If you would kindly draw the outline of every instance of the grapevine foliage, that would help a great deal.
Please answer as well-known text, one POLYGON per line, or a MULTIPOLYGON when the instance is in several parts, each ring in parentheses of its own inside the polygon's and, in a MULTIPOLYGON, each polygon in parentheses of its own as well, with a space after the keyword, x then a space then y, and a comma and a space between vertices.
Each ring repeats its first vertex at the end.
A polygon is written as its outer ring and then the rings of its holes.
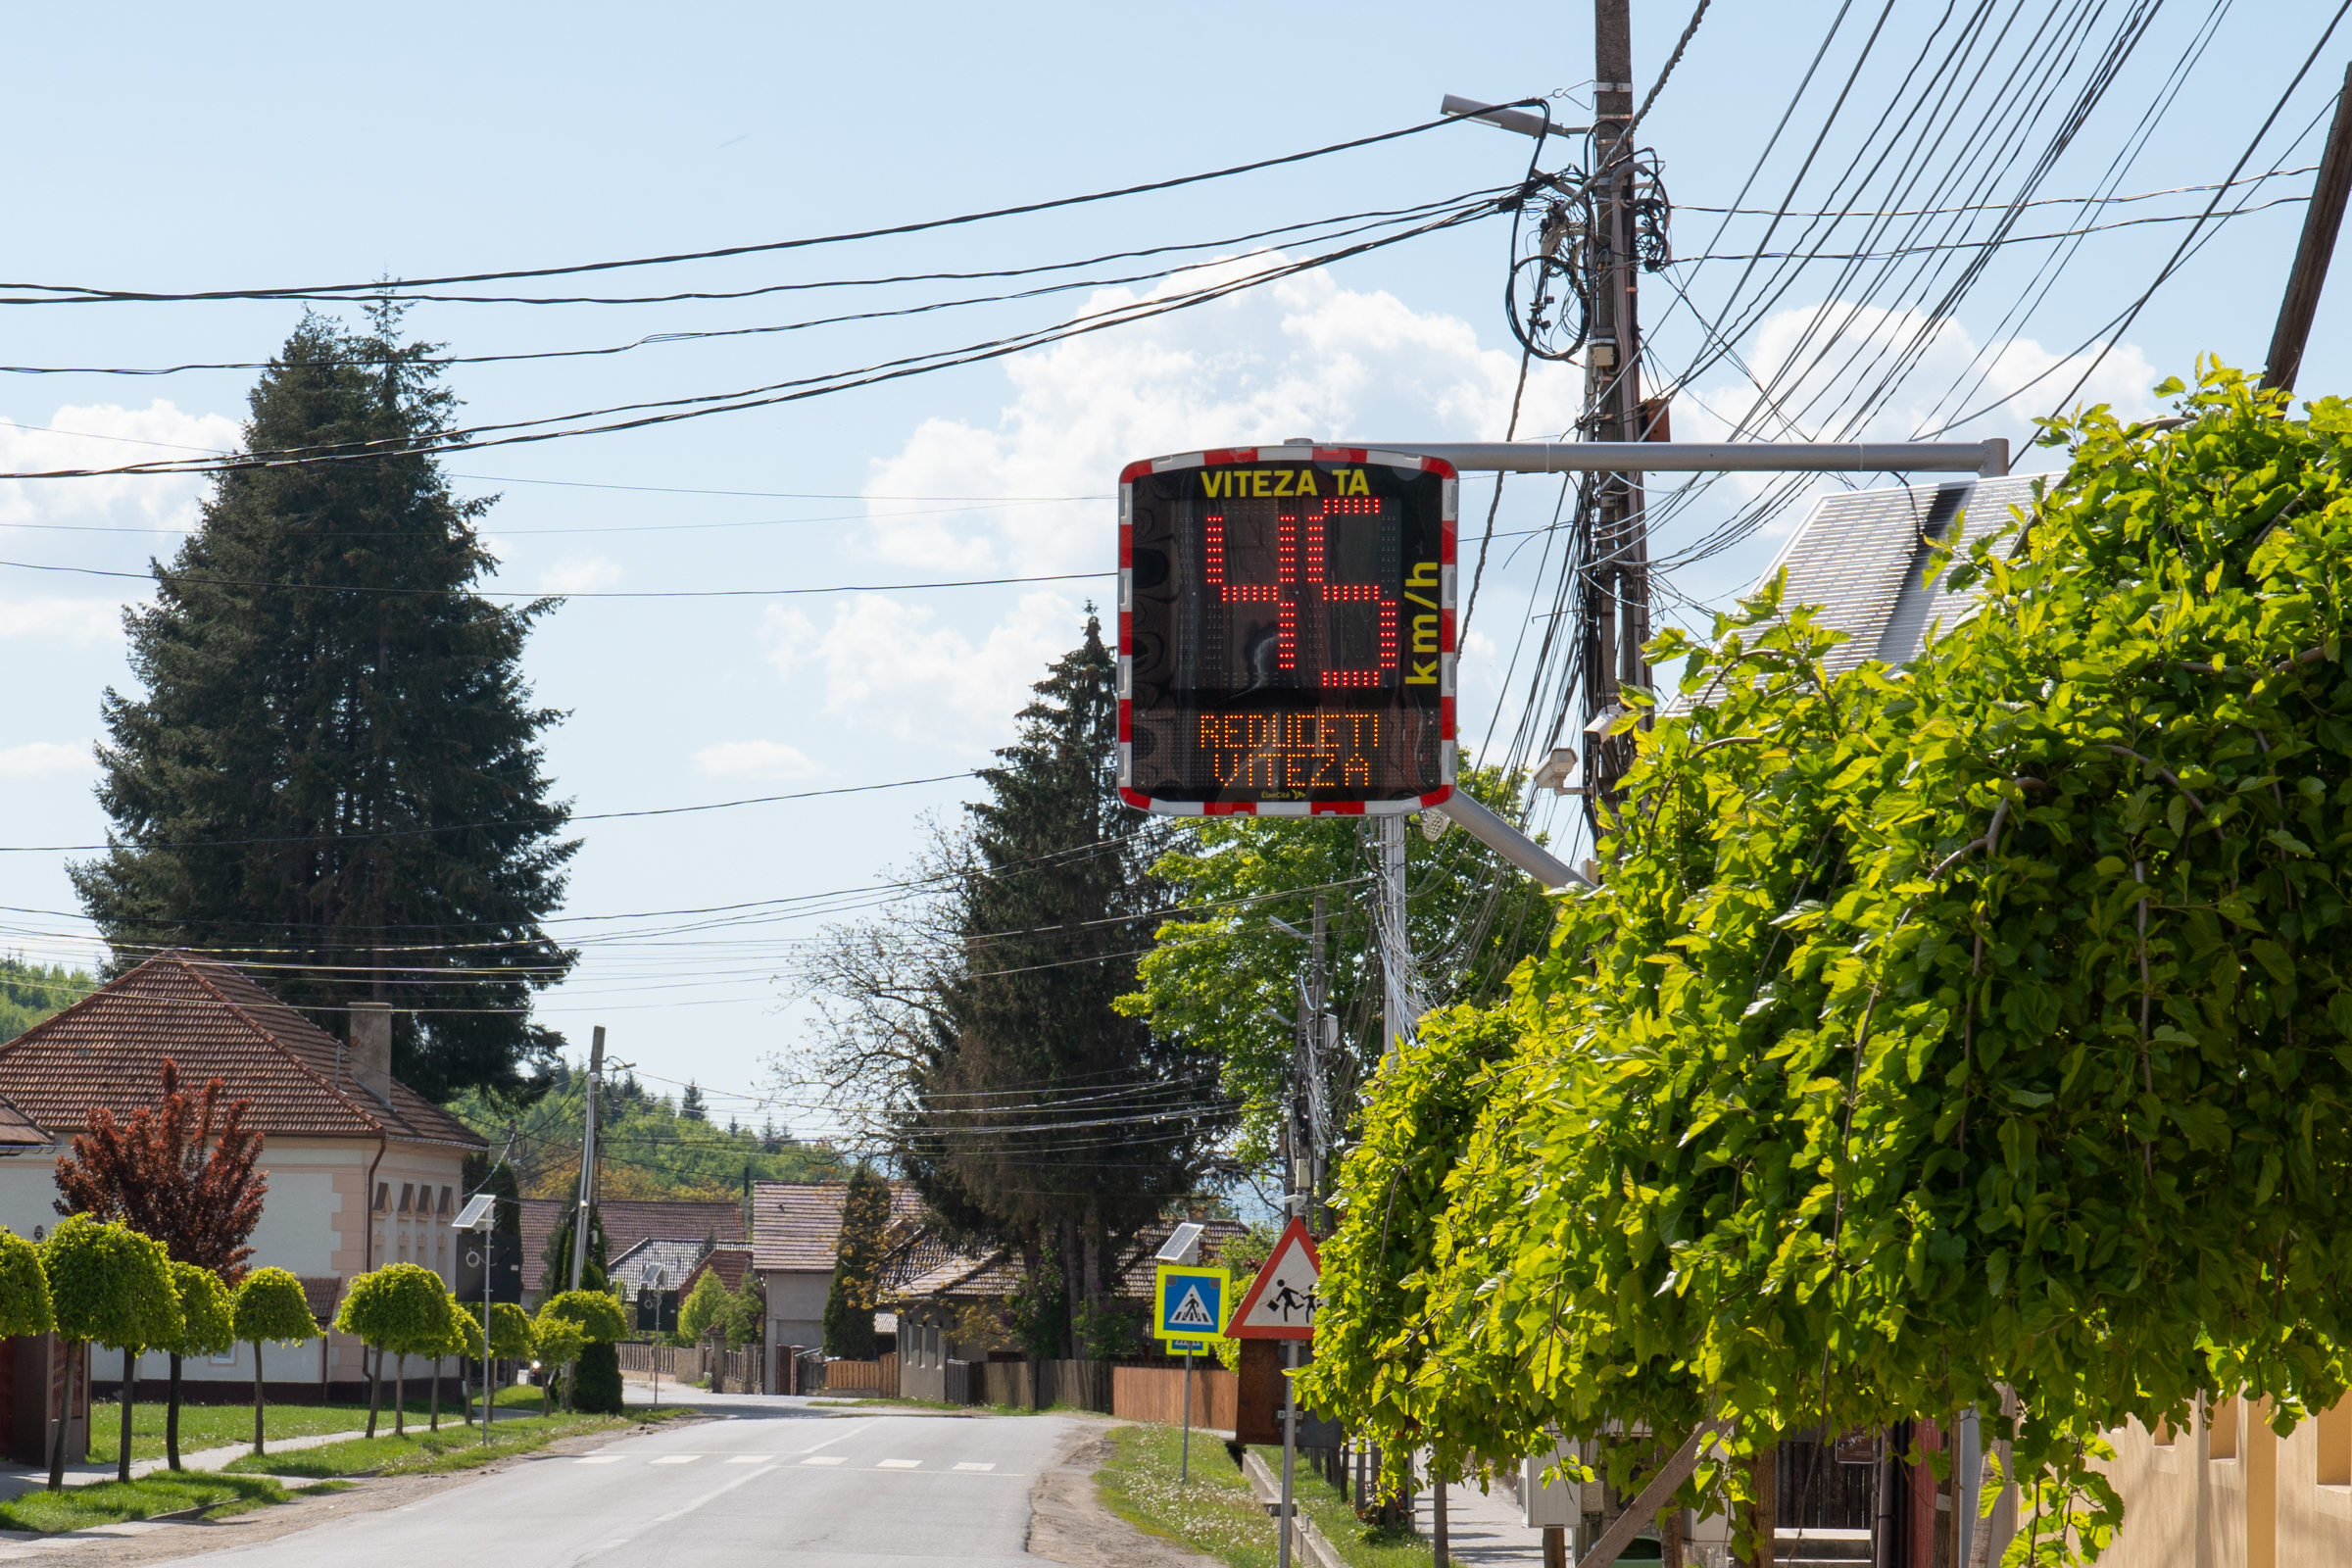
MULTIPOLYGON (((2013 1471, 2036 1519, 2011 1555, 2098 1554, 2122 1509, 2093 1460, 2124 1422, 2185 1424, 2196 1396, 2270 1396, 2279 1429, 2344 1396, 2352 1250, 2341 1195, 2352 1190, 2352 687, 2340 656, 2352 599, 2352 407, 2329 397, 2290 419, 2284 397, 2206 365, 2175 426, 2122 425, 2103 408, 2045 428, 2073 459, 2034 507, 1950 568, 1984 599, 1906 668, 1826 666, 1839 636, 1768 588, 1699 641, 1660 638, 1654 660, 1687 659, 1681 709, 1639 734, 1640 760, 1602 849, 1603 887, 1563 898, 1550 949, 1520 966, 1506 1004, 1429 1018, 1420 1047, 1386 1073, 1344 1180, 1346 1219, 1324 1253, 1328 1304, 1306 1396, 1359 1421, 1394 1459, 1427 1444, 1443 1476, 1550 1447, 1545 1430, 1607 1441, 1614 1482, 1636 1478, 1665 1445, 1712 1415, 1734 1422, 1737 1453, 1768 1452, 1778 1434, 1997 1410, 2014 1390, 2013 1471)), ((1706 1465, 1685 1494, 1746 1492, 1741 1466, 1706 1465)))

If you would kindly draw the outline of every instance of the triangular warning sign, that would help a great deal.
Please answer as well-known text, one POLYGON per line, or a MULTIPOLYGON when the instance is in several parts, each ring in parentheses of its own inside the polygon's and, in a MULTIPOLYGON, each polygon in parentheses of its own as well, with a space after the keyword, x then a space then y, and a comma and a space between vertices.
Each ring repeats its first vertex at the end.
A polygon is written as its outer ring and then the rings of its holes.
POLYGON ((1312 1339, 1315 1315, 1321 1303, 1319 1289, 1319 1256, 1301 1219, 1293 1217, 1227 1326, 1226 1335, 1237 1338, 1312 1339))
POLYGON ((1198 1284, 1188 1288, 1183 1298, 1169 1314, 1167 1320, 1170 1326, 1200 1329, 1211 1332, 1215 1330, 1215 1319, 1204 1301, 1198 1284))

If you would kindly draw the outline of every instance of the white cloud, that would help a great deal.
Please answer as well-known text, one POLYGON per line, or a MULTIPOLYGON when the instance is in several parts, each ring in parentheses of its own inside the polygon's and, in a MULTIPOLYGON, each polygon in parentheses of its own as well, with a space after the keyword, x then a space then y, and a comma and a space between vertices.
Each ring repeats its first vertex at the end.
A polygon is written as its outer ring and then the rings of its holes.
POLYGON ((33 778, 94 771, 96 765, 90 743, 84 741, 75 743, 30 742, 0 750, 0 778, 33 778))
MULTIPOLYGON (((1817 440, 2010 439, 2013 461, 2026 461, 2034 417, 2043 416, 2087 371, 2075 403, 2109 403, 2126 418, 2145 417, 2157 412, 2149 390, 2159 378, 2141 351, 2130 342, 2066 358, 2023 337, 1982 346, 1957 319, 1833 301, 1776 313, 1760 327, 1746 364, 1775 392, 1771 403, 1761 402, 1754 382, 1737 374, 1678 396, 1674 414, 1676 436, 1692 440, 1725 439, 1737 425, 1743 440, 1817 440), (1903 385, 1857 429, 1832 425, 1848 394, 1862 391, 1905 353, 1914 356, 1903 385), (1947 436, 1927 435, 1955 416, 1990 405, 1997 411, 1947 436)), ((1752 476, 1741 482, 1751 492, 1769 482, 1752 476)))
POLYGON ((0 603, 0 638, 21 637, 85 648, 120 637, 123 603, 109 600, 49 598, 0 603))
MULTIPOLYGON (((883 559, 941 569, 1041 572, 1098 567, 1109 560, 1112 536, 1106 500, 893 518, 886 496, 1099 496, 1113 489, 1119 468, 1134 459, 1208 446, 1273 442, 1296 436, 1386 439, 1499 439, 1505 431, 1520 357, 1501 348, 1482 348, 1472 324, 1454 317, 1417 312, 1390 294, 1348 291, 1319 270, 1205 306, 1064 342, 1006 362, 1015 396, 992 428, 937 417, 918 426, 897 454, 872 467, 866 544, 883 559)), ((1530 383, 1520 433, 1555 432, 1569 420, 1577 371, 1539 364, 1530 383)), ((1127 290, 1102 290, 1090 299, 1090 311, 1114 308, 1137 298, 1127 290)), ((1171 287, 1193 288, 1212 275, 1204 271, 1171 287)))
POLYGON ((604 556, 567 556, 541 575, 539 592, 551 595, 579 594, 608 588, 621 581, 624 574, 620 566, 604 556))
POLYGON ((934 609, 870 594, 835 603, 831 623, 819 629, 802 611, 771 607, 764 621, 771 662, 788 685, 819 684, 823 710, 906 739, 931 741, 968 750, 998 747, 1012 740, 1012 718, 1050 662, 1076 644, 1083 619, 1079 607, 1056 593, 1025 593, 1014 612, 976 640, 953 626, 940 625, 934 609))
POLYGON ((704 773, 721 776, 794 780, 814 776, 822 770, 802 752, 788 745, 765 740, 724 742, 696 752, 694 761, 704 773))
MULTIPOLYGON (((0 423, 0 470, 17 472, 114 467, 137 462, 196 458, 236 450, 242 441, 239 423, 225 416, 185 413, 167 400, 156 400, 143 410, 108 405, 60 407, 41 429, 0 423)), ((116 475, 44 481, 12 481, 0 487, 0 526, 90 517, 174 529, 192 528, 198 516, 197 503, 211 483, 205 476, 176 474, 158 476, 116 475)))

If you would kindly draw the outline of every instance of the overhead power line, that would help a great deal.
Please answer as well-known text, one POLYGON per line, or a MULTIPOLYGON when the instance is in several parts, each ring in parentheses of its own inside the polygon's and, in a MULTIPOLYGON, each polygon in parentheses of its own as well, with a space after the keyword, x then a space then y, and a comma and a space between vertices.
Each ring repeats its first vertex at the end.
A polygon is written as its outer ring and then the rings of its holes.
POLYGON ((57 573, 270 591, 373 594, 392 596, 453 596, 536 602, 574 599, 680 599, 783 597, 831 593, 892 592, 1086 580, 1115 576, 1115 571, 1079 572, 978 579, 955 579, 920 582, 728 589, 665 590, 598 590, 532 592, 511 590, 321 584, 216 577, 164 570, 158 576, 143 572, 6 561, 0 561, 0 567, 57 573))
POLYGON ((840 233, 600 262, 437 275, 417 278, 204 291, 165 292, 111 289, 90 285, 0 281, 0 289, 55 297, 37 300, 0 300, 0 304, 68 303, 176 303, 334 296, 372 297, 417 288, 580 274, 743 257, 917 233, 1173 189, 1290 165, 1416 135, 1456 122, 1455 117, 1443 116, 1414 125, 1299 152, 1188 175, 937 219, 840 233))

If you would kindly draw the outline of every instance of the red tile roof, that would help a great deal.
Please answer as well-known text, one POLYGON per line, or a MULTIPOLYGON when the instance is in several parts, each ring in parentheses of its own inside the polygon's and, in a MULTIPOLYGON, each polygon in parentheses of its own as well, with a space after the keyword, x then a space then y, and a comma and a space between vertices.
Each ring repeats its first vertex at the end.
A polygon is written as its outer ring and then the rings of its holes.
POLYGON ((246 1124, 271 1136, 373 1139, 383 1135, 407 1141, 485 1148, 483 1140, 422 1096, 395 1081, 388 1106, 354 1078, 340 1043, 229 965, 173 951, 149 959, 0 1047, 0 1092, 32 1121, 57 1133, 84 1130, 94 1105, 122 1114, 155 1103, 163 1059, 175 1060, 183 1083, 196 1087, 219 1076, 229 1099, 251 1099, 246 1124))
MULTIPOLYGON (((831 1270, 836 1264, 846 1183, 815 1185, 761 1182, 754 1187, 754 1268, 760 1270, 831 1270)), ((911 1220, 922 1212, 922 1202, 909 1186, 892 1183, 892 1224, 911 1220)))
POLYGON ((0 1096, 0 1149, 47 1148, 55 1142, 54 1135, 37 1125, 4 1096, 0 1096))
MULTIPOLYGON (((597 1206, 608 1240, 607 1259, 615 1260, 636 1244, 649 1240, 701 1242, 713 1238, 721 1245, 741 1245, 744 1239, 741 1205, 732 1201, 640 1200, 601 1200, 597 1206)), ((524 1292, 534 1295, 541 1290, 546 1243, 576 1200, 569 1199, 522 1199, 520 1218, 524 1292)))
POLYGON ((753 1253, 749 1247, 720 1247, 705 1256, 681 1285, 681 1300, 692 1293, 705 1273, 716 1273, 722 1286, 731 1293, 739 1291, 744 1277, 750 1271, 753 1253))
MULTIPOLYGON (((884 1300, 908 1307, 930 1299, 1004 1300, 1020 1288, 1020 1264, 1007 1248, 977 1254, 954 1251, 927 1240, 905 1252, 894 1268, 886 1270, 881 1293, 884 1300)), ((1172 1233, 1173 1223, 1163 1222, 1143 1229, 1122 1261, 1112 1295, 1125 1300, 1149 1302, 1156 1270, 1156 1252, 1172 1233)), ((1205 1220, 1201 1244, 1201 1262, 1216 1267, 1224 1247, 1248 1230, 1239 1221, 1205 1220)))

